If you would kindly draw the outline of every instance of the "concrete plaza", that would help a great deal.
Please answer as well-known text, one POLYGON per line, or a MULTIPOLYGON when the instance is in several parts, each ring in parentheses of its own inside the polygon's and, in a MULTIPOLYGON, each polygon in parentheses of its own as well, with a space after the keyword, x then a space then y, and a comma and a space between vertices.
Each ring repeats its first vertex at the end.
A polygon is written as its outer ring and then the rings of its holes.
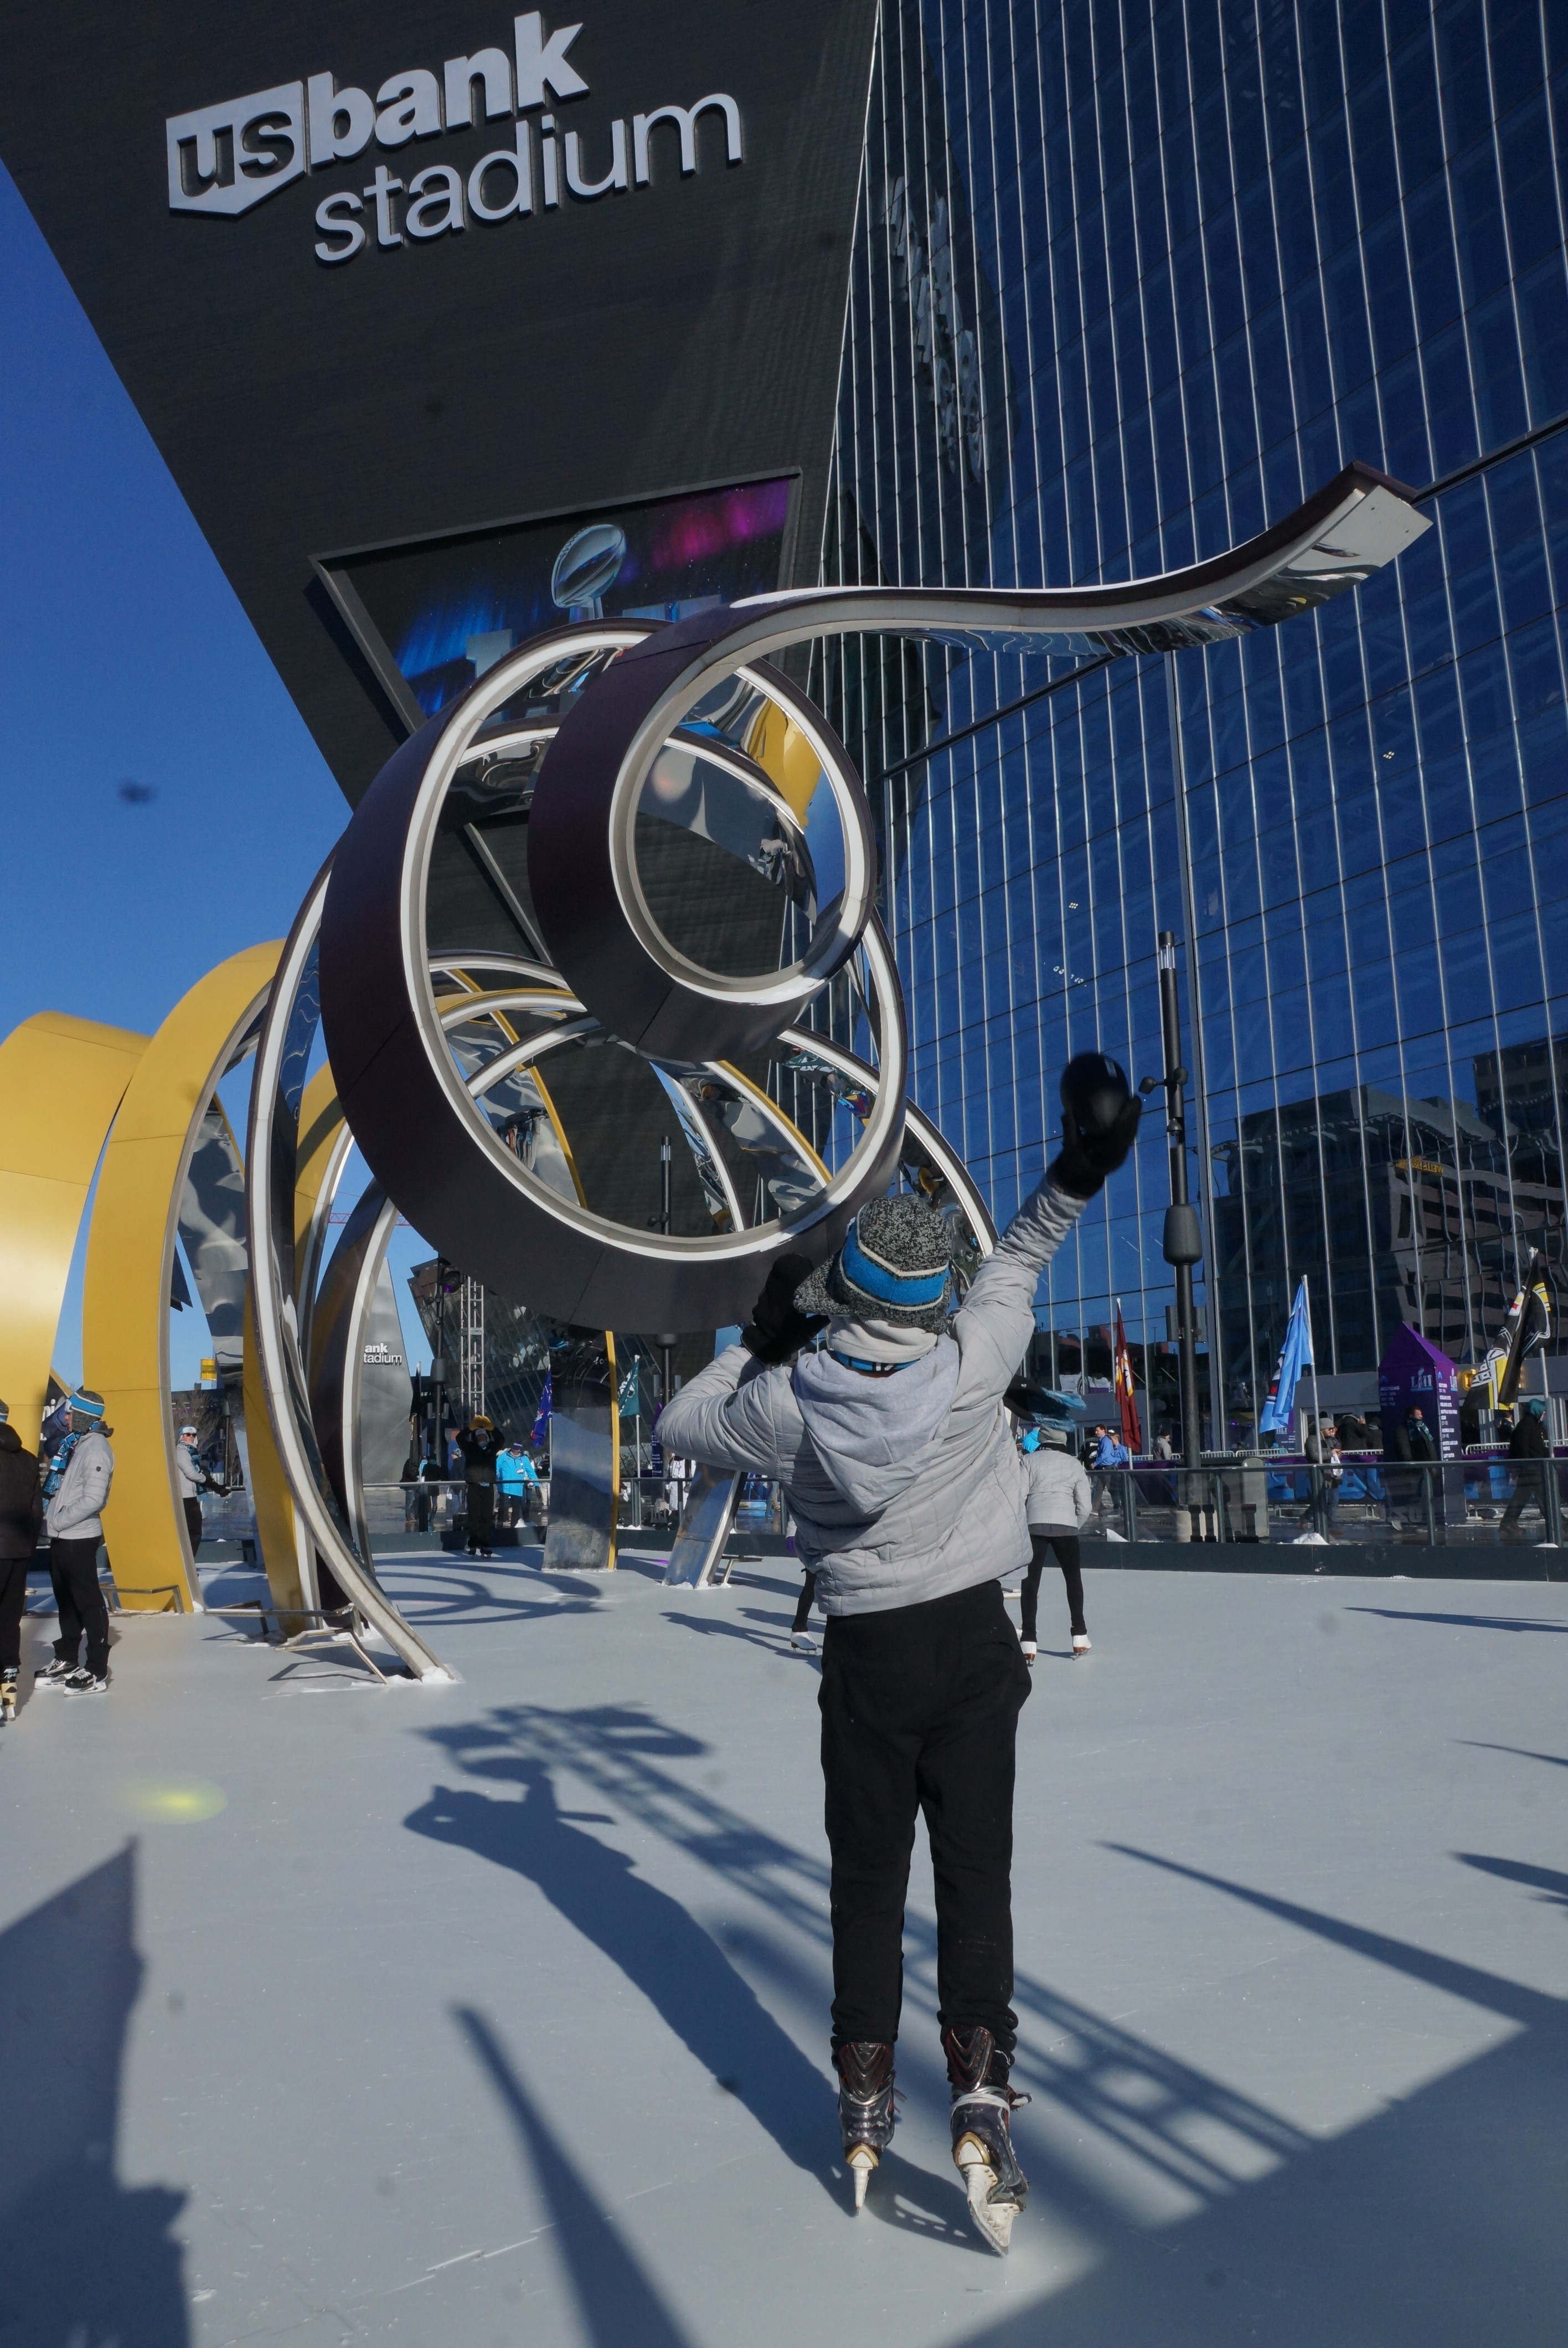
POLYGON ((292 1657, 217 1618, 121 1618, 108 1700, 33 1695, 0 1744, 1 2341, 9 2348, 376 2343, 405 2348, 792 2348, 807 2342, 988 2348, 1512 2348, 1562 2340, 1568 2288, 1563 2200, 1568 2075, 1567 1586, 1096 1571, 1087 1577, 1091 1658, 1070 1663, 1058 1589, 1021 1732, 1017 1888, 1021 2156, 1034 2189, 1005 2262, 975 2240, 949 2156, 936 2029, 929 1870, 918 1856, 910 1902, 900 2131, 857 2221, 838 2160, 826 2038, 828 1940, 812 1663, 787 1651, 794 1578, 769 1563, 718 1592, 665 1591, 647 1559, 600 1581, 542 1576, 531 1551, 477 1568, 454 1556, 397 1559, 385 1576, 461 1683, 381 1689, 330 1660, 292 1657))

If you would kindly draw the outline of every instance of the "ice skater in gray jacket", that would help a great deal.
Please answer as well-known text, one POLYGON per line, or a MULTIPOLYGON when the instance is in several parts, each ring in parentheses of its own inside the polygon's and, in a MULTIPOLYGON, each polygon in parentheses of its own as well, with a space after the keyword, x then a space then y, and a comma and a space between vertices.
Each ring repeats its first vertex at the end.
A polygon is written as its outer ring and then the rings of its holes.
POLYGON ((856 2207, 893 2127, 893 2059, 901 2006, 903 1914, 916 1818, 923 1811, 931 1845, 938 1917, 938 2021, 951 2083, 953 2146, 981 2232, 1002 2250, 1027 2188, 1010 2144, 1009 2070, 1015 2045, 1010 1875, 1016 1726, 1030 1679, 1003 1604, 999 1581, 1030 1556, 1023 1478, 1002 1399, 1033 1334, 1038 1278, 1083 1207, 1133 1145, 1139 1109, 1120 1069, 1096 1054, 1071 1063, 1063 1078, 1063 1148, 953 1312, 948 1224, 924 1199, 907 1195, 863 1207, 835 1258, 809 1280, 804 1257, 776 1263, 742 1338, 673 1397, 659 1422, 663 1445, 719 1470, 757 1472, 783 1483, 801 1563, 815 1575, 815 1599, 827 1618, 820 1701, 834 1946, 833 2041, 845 2157, 856 2179, 856 2207), (799 1351, 825 1326, 822 1350, 799 1351))
POLYGON ((1043 1567, 1053 1550, 1063 1575, 1069 1602, 1072 1652, 1075 1660, 1091 1649, 1084 1617, 1079 1535, 1092 1512, 1091 1486, 1083 1466, 1071 1449, 1071 1429, 1048 1426, 1025 1437, 1021 1447, 1027 1491, 1026 1507, 1032 1556, 1021 1590, 1021 1643, 1025 1660, 1032 1665, 1037 1654, 1038 1598, 1043 1567))
POLYGON ((49 1563, 59 1622, 54 1662, 38 1677, 39 1684, 59 1685, 71 1694, 102 1694, 108 1687, 108 1616, 97 1577, 97 1556, 104 1536, 100 1513, 109 1496, 115 1459, 103 1422, 105 1406, 102 1395, 83 1386, 69 1395, 67 1437, 45 1478, 45 1528, 49 1539, 49 1563), (84 1632, 87 1646, 85 1666, 77 1663, 84 1632))

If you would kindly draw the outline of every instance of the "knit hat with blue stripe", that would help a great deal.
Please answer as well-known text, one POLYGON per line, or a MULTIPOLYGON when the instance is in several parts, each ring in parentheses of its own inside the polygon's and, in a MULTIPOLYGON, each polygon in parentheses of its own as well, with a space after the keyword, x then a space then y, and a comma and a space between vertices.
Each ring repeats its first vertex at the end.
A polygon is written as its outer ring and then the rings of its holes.
POLYGON ((925 1199, 907 1194, 873 1201, 862 1208, 836 1255, 797 1289, 794 1304, 800 1313, 885 1323, 940 1333, 953 1310, 950 1290, 951 1246, 948 1222, 925 1199))
POLYGON ((104 1398, 100 1394, 85 1386, 72 1391, 68 1398, 68 1408, 71 1413, 80 1415, 96 1422, 103 1419, 106 1408, 104 1398))

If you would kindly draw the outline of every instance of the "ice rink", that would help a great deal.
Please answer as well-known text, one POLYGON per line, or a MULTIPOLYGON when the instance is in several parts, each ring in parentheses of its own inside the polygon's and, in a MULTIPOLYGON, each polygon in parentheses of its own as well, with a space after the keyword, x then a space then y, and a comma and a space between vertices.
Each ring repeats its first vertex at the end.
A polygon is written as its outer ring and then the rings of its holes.
POLYGON ((977 2242, 950 2158, 935 2020, 929 1873, 917 1855, 908 1921, 901 2127, 858 2220, 839 2164, 827 2049, 828 1938, 812 1663, 787 1651, 794 1577, 769 1564, 719 1592, 666 1591, 646 1559, 600 1581, 541 1576, 529 1551, 475 1570, 457 1558, 398 1560, 385 1577, 462 1682, 382 1690, 204 1618, 121 1618, 108 1700, 34 1694, 0 1743, 0 2073, 9 2120, 0 2142, 5 2348, 372 2343, 407 2348, 1514 2348, 1562 2341, 1568 2298, 1568 1587, 1091 1571, 1089 1661, 1070 1663, 1060 1590, 1047 1587, 1043 1650, 1021 1728, 1017 1870, 1020 2148, 1033 2190, 1005 2262, 977 2242))

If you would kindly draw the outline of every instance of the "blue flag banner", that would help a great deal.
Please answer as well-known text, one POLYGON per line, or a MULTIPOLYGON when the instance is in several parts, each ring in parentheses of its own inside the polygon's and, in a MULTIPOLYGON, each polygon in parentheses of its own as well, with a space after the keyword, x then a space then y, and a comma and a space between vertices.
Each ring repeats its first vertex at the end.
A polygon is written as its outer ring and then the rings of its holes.
POLYGON ((551 1413, 553 1373, 547 1369, 547 1375, 529 1439, 537 1447, 545 1440, 551 1413))
POLYGON ((1292 1309, 1275 1375, 1258 1420, 1259 1433, 1289 1433, 1294 1424, 1295 1391, 1303 1370, 1314 1365, 1307 1282, 1303 1277, 1292 1309))

